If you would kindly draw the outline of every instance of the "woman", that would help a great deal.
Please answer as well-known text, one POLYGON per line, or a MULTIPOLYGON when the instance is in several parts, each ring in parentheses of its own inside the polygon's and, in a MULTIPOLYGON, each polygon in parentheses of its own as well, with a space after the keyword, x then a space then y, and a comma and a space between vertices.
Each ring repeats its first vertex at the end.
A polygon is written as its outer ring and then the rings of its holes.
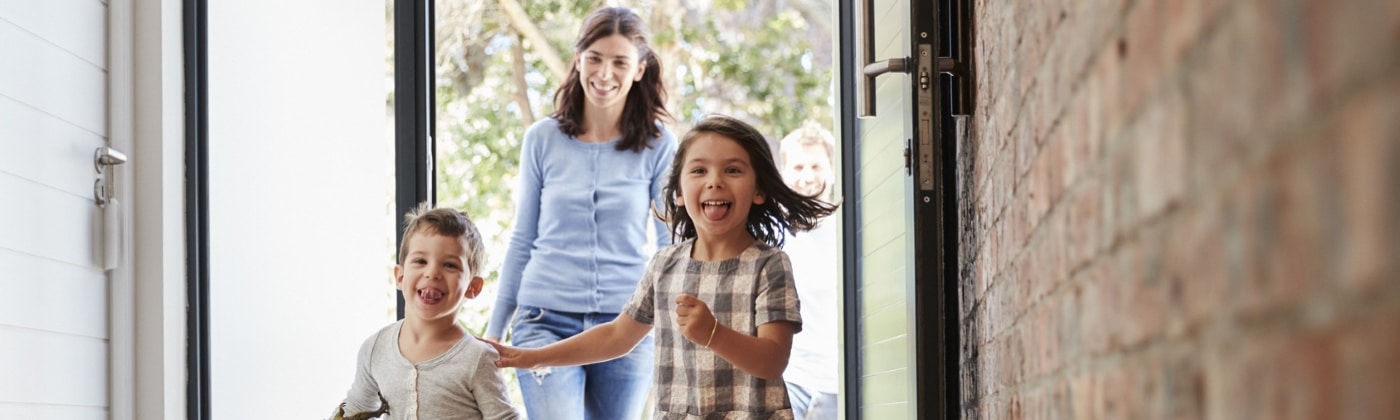
MULTIPOLYGON (((655 223, 656 248, 671 244, 665 225, 651 216, 652 201, 663 202, 660 195, 678 142, 660 122, 668 116, 658 60, 649 47, 642 19, 631 10, 611 7, 597 10, 585 18, 577 41, 574 65, 555 95, 556 112, 527 129, 521 152, 516 224, 501 272, 498 297, 485 337, 498 342, 510 322, 512 344, 518 347, 537 348, 571 337, 588 328, 615 319, 642 276, 647 260, 647 222, 655 223)), ((528 416, 533 419, 636 419, 642 414, 653 371, 651 336, 625 356, 605 362, 581 366, 517 371, 528 416)))

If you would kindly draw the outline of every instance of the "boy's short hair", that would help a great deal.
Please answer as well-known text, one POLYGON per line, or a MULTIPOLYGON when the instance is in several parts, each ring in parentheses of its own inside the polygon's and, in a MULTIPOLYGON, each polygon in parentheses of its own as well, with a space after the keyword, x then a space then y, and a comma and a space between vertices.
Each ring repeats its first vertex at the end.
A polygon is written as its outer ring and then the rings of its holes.
POLYGON ((397 263, 401 266, 408 251, 407 246, 412 235, 425 231, 458 238, 466 254, 467 264, 473 276, 482 276, 480 268, 485 258, 485 253, 482 236, 476 226, 464 212, 448 207, 432 208, 425 202, 405 215, 403 236, 398 254, 397 263))
POLYGON ((832 133, 815 121, 807 120, 802 126, 790 133, 780 141, 779 152, 780 165, 786 165, 786 152, 814 145, 820 145, 826 151, 829 165, 834 165, 835 153, 834 137, 832 133))

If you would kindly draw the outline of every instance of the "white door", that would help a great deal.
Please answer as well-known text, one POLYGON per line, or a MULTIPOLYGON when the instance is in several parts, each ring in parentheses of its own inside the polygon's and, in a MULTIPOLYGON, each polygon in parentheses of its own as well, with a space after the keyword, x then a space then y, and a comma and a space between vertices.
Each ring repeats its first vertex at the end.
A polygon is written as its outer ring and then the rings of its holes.
POLYGON ((94 150, 109 144, 108 115, 107 2, 95 0, 0 0, 0 85, 0 411, 7 418, 44 419, 106 419, 109 411, 108 371, 108 281, 104 269, 103 214, 94 199, 94 150))

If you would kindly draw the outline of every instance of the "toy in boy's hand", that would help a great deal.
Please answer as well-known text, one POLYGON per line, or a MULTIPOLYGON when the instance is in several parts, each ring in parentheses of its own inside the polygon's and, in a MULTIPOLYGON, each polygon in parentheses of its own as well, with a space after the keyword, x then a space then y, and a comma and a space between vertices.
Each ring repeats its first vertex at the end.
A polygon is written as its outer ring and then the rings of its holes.
POLYGON ((331 418, 330 420, 368 420, 378 418, 389 413, 389 406, 382 396, 380 396, 381 401, 381 405, 379 409, 375 411, 355 413, 347 416, 344 412, 345 403, 341 403, 336 410, 335 414, 331 418))

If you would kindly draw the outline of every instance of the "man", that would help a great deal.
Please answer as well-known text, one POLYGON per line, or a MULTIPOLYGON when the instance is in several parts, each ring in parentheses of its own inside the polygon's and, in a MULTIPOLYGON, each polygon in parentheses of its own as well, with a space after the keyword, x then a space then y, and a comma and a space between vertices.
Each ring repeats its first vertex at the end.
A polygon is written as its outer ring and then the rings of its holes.
MULTIPOLYGON (((837 224, 828 219, 813 231, 787 238, 784 249, 791 259, 800 302, 803 331, 794 337, 790 362, 784 376, 796 420, 834 420, 838 418, 839 368, 841 361, 838 336, 840 275, 837 262, 840 257, 838 250, 837 224)), ((830 132, 814 122, 809 121, 781 140, 779 145, 784 181, 797 192, 831 202, 834 182, 834 139, 830 132)))

